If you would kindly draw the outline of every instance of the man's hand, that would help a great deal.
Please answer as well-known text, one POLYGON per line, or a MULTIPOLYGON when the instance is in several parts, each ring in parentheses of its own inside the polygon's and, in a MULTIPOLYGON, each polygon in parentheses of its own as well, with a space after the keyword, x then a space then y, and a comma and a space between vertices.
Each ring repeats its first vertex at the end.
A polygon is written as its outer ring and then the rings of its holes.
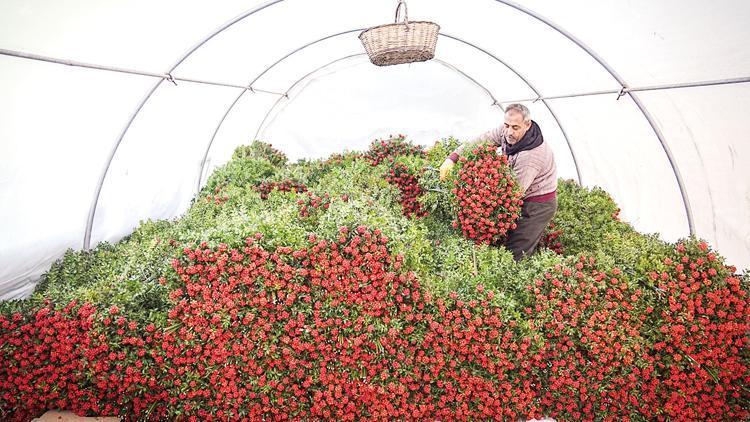
POLYGON ((440 176, 439 176, 441 181, 445 180, 447 176, 452 170, 452 169, 455 164, 451 159, 446 159, 440 167, 439 172, 440 176))

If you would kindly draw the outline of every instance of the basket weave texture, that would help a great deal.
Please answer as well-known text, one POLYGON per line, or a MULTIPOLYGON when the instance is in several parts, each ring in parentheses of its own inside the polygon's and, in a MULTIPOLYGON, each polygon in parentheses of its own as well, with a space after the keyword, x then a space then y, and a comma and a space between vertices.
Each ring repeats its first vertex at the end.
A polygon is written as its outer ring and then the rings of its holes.
MULTIPOLYGON (((370 28, 362 32, 359 37, 372 63, 379 66, 383 66, 424 61, 433 59, 439 30, 439 25, 433 22, 423 21, 408 22, 408 16, 403 22, 381 25, 370 28)), ((398 9, 396 21, 398 20, 398 9)))

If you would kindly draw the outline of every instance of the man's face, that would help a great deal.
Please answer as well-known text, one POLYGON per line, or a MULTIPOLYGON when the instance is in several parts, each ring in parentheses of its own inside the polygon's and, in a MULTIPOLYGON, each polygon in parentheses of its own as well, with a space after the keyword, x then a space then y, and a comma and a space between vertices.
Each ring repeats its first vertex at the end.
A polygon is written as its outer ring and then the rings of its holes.
POLYGON ((530 127, 531 120, 524 122, 522 114, 512 110, 505 113, 504 122, 505 133, 508 144, 513 145, 521 139, 530 127))

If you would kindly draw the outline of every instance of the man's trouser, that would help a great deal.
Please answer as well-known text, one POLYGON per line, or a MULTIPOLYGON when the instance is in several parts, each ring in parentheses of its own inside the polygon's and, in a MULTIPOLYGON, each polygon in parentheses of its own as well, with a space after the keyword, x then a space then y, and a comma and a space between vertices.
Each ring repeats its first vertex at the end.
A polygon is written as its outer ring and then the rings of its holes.
POLYGON ((557 199, 555 198, 545 202, 525 202, 523 203, 521 216, 517 222, 517 228, 509 232, 505 245, 513 254, 514 259, 517 261, 526 256, 530 255, 536 248, 544 231, 547 227, 554 216, 557 209, 557 199))

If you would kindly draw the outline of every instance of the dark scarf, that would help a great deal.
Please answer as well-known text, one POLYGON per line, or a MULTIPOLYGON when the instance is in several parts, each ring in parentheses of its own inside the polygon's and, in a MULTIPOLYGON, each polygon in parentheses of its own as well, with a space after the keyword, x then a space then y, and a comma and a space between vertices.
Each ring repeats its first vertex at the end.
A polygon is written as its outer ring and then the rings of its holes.
POLYGON ((530 150, 539 146, 543 143, 543 138, 542 133, 537 123, 532 120, 530 127, 521 139, 513 145, 511 145, 505 142, 505 152, 509 157, 523 151, 530 150))

